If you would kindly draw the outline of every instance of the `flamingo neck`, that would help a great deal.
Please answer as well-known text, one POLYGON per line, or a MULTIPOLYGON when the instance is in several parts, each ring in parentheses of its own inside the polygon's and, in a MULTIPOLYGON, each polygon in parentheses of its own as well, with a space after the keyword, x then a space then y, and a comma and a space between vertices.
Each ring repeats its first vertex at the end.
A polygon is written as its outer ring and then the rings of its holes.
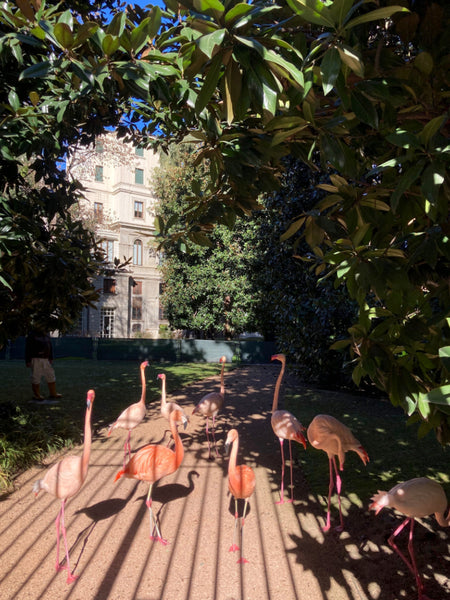
POLYGON ((166 400, 166 394, 165 379, 162 379, 162 383, 161 400, 161 406, 164 407, 165 407, 167 403, 166 400))
POLYGON ((82 475, 83 481, 87 474, 89 464, 91 445, 92 438, 91 431, 91 416, 93 403, 92 405, 92 401, 89 406, 86 410, 85 416, 84 437, 84 444, 82 458, 82 475))
POLYGON ((174 418, 170 418, 170 427, 171 431, 175 444, 175 467, 177 470, 183 460, 184 454, 184 448, 180 437, 178 432, 177 425, 174 418))
POLYGON ((220 392, 223 397, 225 394, 224 375, 225 363, 222 363, 221 376, 221 381, 220 392))
POLYGON ((282 379, 284 375, 285 368, 285 364, 283 361, 282 364, 280 372, 277 379, 274 393, 272 409, 272 413, 276 411, 278 406, 278 402, 279 394, 281 386, 282 379))
POLYGON ((145 368, 141 368, 141 384, 142 388, 140 402, 141 404, 145 405, 146 395, 146 385, 145 372, 145 368))
POLYGON ((236 438, 232 443, 232 445, 229 463, 229 470, 228 468, 229 473, 233 474, 236 470, 236 466, 238 450, 239 442, 239 438, 236 438))

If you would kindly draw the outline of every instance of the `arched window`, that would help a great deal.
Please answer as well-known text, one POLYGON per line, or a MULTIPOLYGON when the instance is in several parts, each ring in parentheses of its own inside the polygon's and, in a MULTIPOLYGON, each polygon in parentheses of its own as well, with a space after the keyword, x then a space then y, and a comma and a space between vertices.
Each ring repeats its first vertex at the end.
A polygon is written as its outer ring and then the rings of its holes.
POLYGON ((140 240, 135 240, 133 248, 133 264, 136 265, 142 265, 142 241, 140 240))

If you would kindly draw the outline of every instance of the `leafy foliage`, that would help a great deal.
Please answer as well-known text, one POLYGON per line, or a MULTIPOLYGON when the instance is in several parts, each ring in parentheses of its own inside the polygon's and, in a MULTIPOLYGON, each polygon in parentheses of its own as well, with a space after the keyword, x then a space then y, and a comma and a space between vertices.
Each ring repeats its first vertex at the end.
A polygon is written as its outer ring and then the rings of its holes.
POLYGON ((155 171, 153 181, 155 192, 160 201, 159 220, 166 222, 166 229, 159 234, 163 241, 168 238, 173 240, 173 244, 166 244, 162 270, 165 285, 162 300, 166 316, 172 328, 194 333, 196 337, 216 338, 221 337, 231 338, 242 332, 254 330, 256 319, 255 311, 258 296, 253 293, 250 281, 252 263, 255 259, 254 225, 250 217, 240 221, 232 231, 224 225, 217 225, 207 239, 202 231, 191 231, 191 238, 196 244, 176 244, 176 231, 190 214, 190 190, 205 188, 209 182, 206 170, 194 167, 195 157, 195 148, 191 146, 179 146, 171 151, 167 158, 162 157, 160 168, 155 171))
POLYGON ((266 337, 274 336, 280 348, 295 364, 295 368, 304 381, 320 382, 321 385, 339 387, 351 385, 350 370, 345 367, 345 355, 330 349, 331 344, 346 336, 347 328, 352 324, 356 314, 356 305, 349 298, 344 285, 335 289, 330 281, 318 282, 308 263, 298 260, 298 255, 308 254, 308 245, 298 231, 284 240, 289 223, 304 210, 312 209, 322 195, 317 186, 323 177, 318 170, 313 170, 300 161, 291 158, 285 162, 285 175, 278 193, 265 198, 265 209, 256 218, 258 236, 257 259, 252 274, 255 287, 259 289, 262 301, 258 309, 259 329, 266 337))

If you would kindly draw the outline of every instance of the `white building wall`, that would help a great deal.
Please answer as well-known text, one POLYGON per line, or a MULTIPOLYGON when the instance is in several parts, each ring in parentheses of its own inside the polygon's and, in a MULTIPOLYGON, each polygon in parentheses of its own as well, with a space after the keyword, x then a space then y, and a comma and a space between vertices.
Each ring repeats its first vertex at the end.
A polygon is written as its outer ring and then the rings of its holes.
POLYGON ((131 262, 123 272, 114 271, 112 263, 110 274, 106 277, 99 277, 93 284, 102 292, 96 308, 86 309, 82 319, 83 335, 120 338, 131 336, 158 337, 160 322, 159 305, 160 273, 158 267, 159 260, 155 251, 154 236, 155 232, 154 221, 156 200, 150 186, 151 171, 160 164, 157 155, 145 149, 142 156, 137 156, 133 146, 123 144, 112 134, 99 138, 98 148, 102 148, 104 152, 85 151, 85 156, 78 160, 79 166, 73 168, 74 174, 85 186, 85 204, 96 220, 96 235, 110 248, 112 256, 121 260, 131 258, 131 262), (116 281, 112 290, 104 283, 105 278, 116 281), (136 182, 136 169, 140 169, 142 178, 136 182), (136 251, 138 241, 142 242, 140 252, 136 251), (136 286, 130 286, 130 282, 137 282, 136 286))

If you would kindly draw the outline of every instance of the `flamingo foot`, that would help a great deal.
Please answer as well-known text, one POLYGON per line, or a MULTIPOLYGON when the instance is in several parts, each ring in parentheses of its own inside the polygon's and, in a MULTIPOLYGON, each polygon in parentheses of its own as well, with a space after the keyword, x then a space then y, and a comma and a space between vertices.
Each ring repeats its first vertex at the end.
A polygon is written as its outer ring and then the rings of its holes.
POLYGON ((237 563, 240 564, 244 564, 250 562, 246 559, 241 557, 242 558, 238 559, 237 563))
POLYGON ((234 552, 239 550, 239 548, 236 544, 232 544, 229 549, 229 552, 234 552))
POLYGON ((341 525, 334 527, 334 529, 335 531, 340 533, 344 531, 344 526, 342 525, 341 525))
POLYGON ((169 542, 165 539, 159 536, 155 536, 151 535, 150 538, 150 539, 154 541, 159 541, 163 546, 168 545, 169 542))
POLYGON ((78 576, 73 574, 69 572, 68 573, 67 580, 67 584, 68 584, 72 583, 78 579, 78 576))
POLYGON ((330 529, 330 524, 326 523, 328 524, 325 525, 321 528, 323 532, 328 532, 330 529))
POLYGON ((293 499, 286 499, 282 498, 278 501, 276 501, 276 504, 279 505, 286 503, 292 503, 293 501, 293 499))

